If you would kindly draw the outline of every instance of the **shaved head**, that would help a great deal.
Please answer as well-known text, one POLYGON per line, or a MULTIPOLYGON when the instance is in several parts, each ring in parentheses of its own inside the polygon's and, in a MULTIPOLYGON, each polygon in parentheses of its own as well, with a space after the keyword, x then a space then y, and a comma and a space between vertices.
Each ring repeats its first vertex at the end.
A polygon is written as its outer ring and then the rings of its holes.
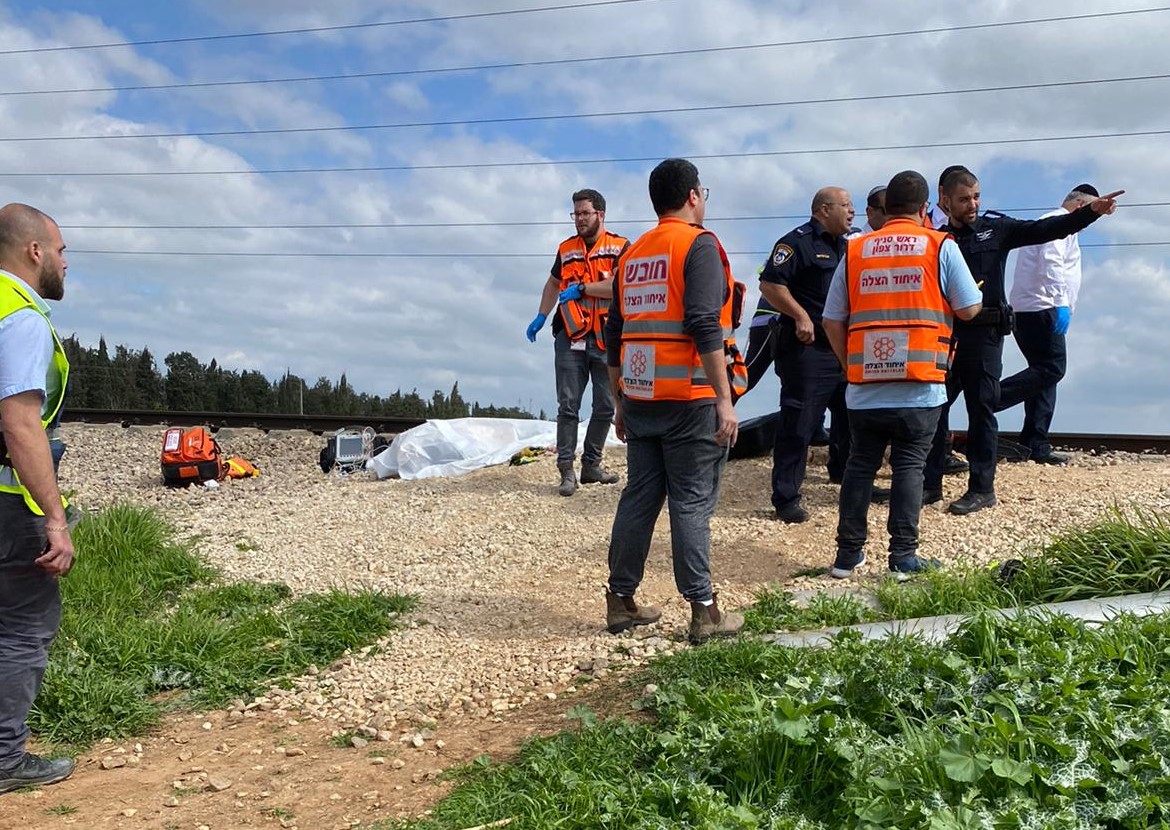
POLYGON ((45 300, 59 300, 63 297, 67 263, 64 255, 65 247, 58 224, 44 212, 25 204, 12 203, 0 208, 0 268, 22 279, 45 300))

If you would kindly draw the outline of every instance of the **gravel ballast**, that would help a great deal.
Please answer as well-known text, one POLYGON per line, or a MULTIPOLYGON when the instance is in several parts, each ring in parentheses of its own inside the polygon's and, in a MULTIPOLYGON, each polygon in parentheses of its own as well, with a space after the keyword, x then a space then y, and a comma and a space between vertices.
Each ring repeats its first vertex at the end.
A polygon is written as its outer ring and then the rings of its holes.
MULTIPOLYGON (((556 495, 558 476, 552 454, 526 466, 489 468, 458 479, 407 481, 323 475, 316 460, 325 439, 306 432, 221 431, 218 439, 226 453, 242 455, 261 468, 262 477, 178 490, 163 487, 157 462, 164 428, 66 424, 63 431, 70 448, 62 466, 62 486, 90 511, 121 501, 157 507, 226 578, 285 582, 297 593, 357 585, 418 595, 421 607, 377 647, 304 675, 288 690, 275 689, 250 705, 337 722, 338 729, 360 728, 378 740, 427 740, 427 729, 439 718, 492 717, 537 698, 558 696, 608 672, 681 647, 689 610, 674 590, 669 561, 669 523, 662 513, 639 599, 664 607, 662 622, 615 638, 604 631, 604 589, 609 531, 626 472, 624 450, 607 450, 606 465, 623 475, 620 485, 584 485, 571 499, 556 495)), ((938 504, 922 511, 922 552, 947 564, 997 561, 1027 552, 1060 530, 1089 525, 1115 507, 1170 509, 1170 464, 1161 456, 1075 454, 1068 468, 1001 463, 997 484, 998 507, 964 517, 947 515, 938 504)), ((828 577, 792 577, 798 572, 832 563, 838 489, 828 483, 821 452, 814 451, 803 498, 813 517, 803 525, 785 525, 771 519, 769 458, 731 462, 713 527, 713 570, 722 605, 732 608, 750 603, 756 590, 777 579, 796 590, 829 587, 828 577)), ((869 563, 858 572, 862 581, 880 578, 885 565, 885 506, 870 509, 869 563)), ((947 478, 946 499, 961 496, 966 477, 947 478)))

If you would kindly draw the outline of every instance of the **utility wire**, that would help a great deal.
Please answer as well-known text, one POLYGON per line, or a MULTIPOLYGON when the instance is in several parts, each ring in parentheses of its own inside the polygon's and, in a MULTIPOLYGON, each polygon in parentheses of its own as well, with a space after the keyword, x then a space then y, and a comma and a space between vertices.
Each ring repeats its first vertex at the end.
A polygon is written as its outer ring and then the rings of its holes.
MULTIPOLYGON (((581 113, 572 113, 374 124, 220 130, 181 132, 59 136, 0 136, 0 142, 28 142, 244 136, 366 131, 411 128, 505 124, 699 113, 795 106, 922 98, 967 94, 1045 89, 1170 79, 1170 73, 1137 76, 956 89, 780 101, 581 113)), ((493 163, 454 165, 463 168, 480 167, 543 165, 565 162, 542 161, 523 163, 493 163)), ((363 171, 394 168, 346 168, 347 171, 363 171)), ((323 172, 319 169, 290 171, 291 172, 323 172)), ((202 171, 185 171, 184 174, 198 174, 202 171)), ((427 169, 422 166, 397 169, 427 169)), ((125 173, 117 175, 151 175, 125 173)), ((70 175, 88 175, 80 172, 70 175)), ((91 175, 113 175, 103 173, 91 175)))
POLYGON ((528 8, 480 12, 376 22, 267 31, 145 40, 7 50, 0 50, 0 55, 18 55, 89 50, 123 47, 131 47, 230 40, 357 30, 428 23, 449 22, 461 20, 521 15, 539 12, 560 11, 646 2, 657 2, 657 0, 595 0, 588 2, 528 8))
MULTIPOLYGON (((0 91, 0 96, 52 95, 86 93, 146 91, 225 87, 247 85, 277 84, 398 77, 450 73, 476 72, 653 58, 720 53, 924 35, 1117 17, 1170 11, 1170 7, 1151 8, 1079 15, 909 30, 761 43, 597 56, 403 70, 285 77, 281 78, 191 82, 64 89, 0 91)), ((176 41, 152 41, 148 43, 180 42, 176 41)), ((396 25, 392 24, 361 24, 366 25, 396 25)))
MULTIPOLYGON (((70 249, 71 255, 138 256, 198 257, 295 258, 414 258, 425 259, 434 258, 463 259, 548 258, 550 253, 463 252, 241 252, 187 251, 127 251, 84 249, 70 249)), ((1170 245, 1169 241, 1102 243, 1082 243, 1081 248, 1116 248, 1166 246, 1170 245)), ((728 256, 767 256, 770 251, 729 251, 728 256)))
MULTIPOLYGON (((319 230, 342 229, 355 230, 374 229, 477 228, 558 226, 568 225, 568 220, 543 221, 459 222, 363 223, 318 223, 284 224, 233 225, 211 224, 196 225, 162 224, 150 225, 138 224, 106 224, 102 225, 63 223, 58 227, 68 230, 227 230, 319 230)), ((801 220, 808 218, 807 212, 799 214, 719 217, 707 217, 706 223, 801 220)), ((606 218, 606 225, 651 225, 658 219, 649 217, 634 219, 617 220, 606 218)), ((1039 207, 1011 207, 994 209, 1007 214, 1045 212, 1051 210, 1051 206, 1039 207)), ((1120 209, 1170 206, 1170 202, 1147 202, 1131 203, 1127 202, 1119 205, 1120 209)))

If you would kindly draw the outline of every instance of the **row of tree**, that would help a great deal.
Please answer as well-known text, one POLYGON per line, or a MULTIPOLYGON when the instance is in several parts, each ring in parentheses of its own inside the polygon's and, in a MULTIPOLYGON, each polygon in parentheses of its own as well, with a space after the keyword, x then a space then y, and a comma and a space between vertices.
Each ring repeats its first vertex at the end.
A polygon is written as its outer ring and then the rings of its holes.
POLYGON ((103 337, 96 348, 83 346, 74 336, 62 341, 71 365, 68 407, 125 410, 150 410, 381 416, 424 418, 490 417, 533 418, 533 414, 519 407, 483 406, 463 400, 456 382, 448 395, 436 390, 428 401, 413 390, 404 394, 400 388, 386 397, 356 392, 349 384, 344 372, 337 383, 322 376, 311 386, 290 371, 275 381, 254 370, 239 372, 219 367, 215 359, 205 365, 189 352, 174 352, 164 357, 165 375, 160 372, 148 347, 138 351, 117 344, 112 357, 103 337))

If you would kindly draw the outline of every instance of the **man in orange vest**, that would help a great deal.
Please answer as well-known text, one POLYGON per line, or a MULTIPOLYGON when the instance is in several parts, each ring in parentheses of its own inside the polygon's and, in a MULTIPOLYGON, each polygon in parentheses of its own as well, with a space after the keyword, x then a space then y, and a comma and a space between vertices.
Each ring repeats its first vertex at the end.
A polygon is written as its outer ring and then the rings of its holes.
POLYGON ((710 520, 717 504, 721 472, 739 431, 732 396, 746 390, 747 372, 733 340, 736 288, 725 253, 716 236, 702 227, 708 194, 692 162, 675 158, 662 161, 649 176, 649 194, 660 223, 639 238, 622 257, 606 328, 610 380, 617 403, 615 422, 618 436, 628 443, 628 480, 617 509, 610 540, 606 627, 613 633, 658 621, 662 612, 653 606, 639 606, 633 599, 644 572, 655 523, 668 496, 671 527, 672 556, 676 586, 693 610, 688 634, 692 642, 736 634, 745 622, 740 614, 721 611, 713 591, 710 570, 710 520))
POLYGON ((526 331, 532 343, 558 301, 560 309, 553 322, 555 379, 558 399, 557 428, 557 462, 560 478, 558 491, 563 497, 575 494, 578 483, 574 468, 578 436, 579 412, 586 385, 592 380, 593 392, 592 411, 584 442, 580 483, 617 483, 618 476, 601 468, 602 451, 615 412, 605 364, 604 321, 612 291, 612 278, 618 256, 629 246, 628 240, 604 229, 606 201, 598 191, 586 188, 572 194, 573 218, 577 233, 561 243, 542 295, 538 313, 526 331))
POLYGON ((886 189, 887 220, 881 229, 849 240, 847 253, 833 275, 823 313, 823 328, 847 376, 846 400, 852 442, 840 491, 836 559, 829 575, 844 579, 866 561, 867 517, 875 477, 888 445, 893 474, 888 525, 890 536, 888 568, 900 578, 929 567, 917 556, 919 515, 921 510, 925 464, 947 396, 946 379, 951 353, 953 317, 970 320, 982 309, 981 295, 957 245, 947 234, 925 228, 929 190, 925 179, 913 170, 894 175, 886 189))

